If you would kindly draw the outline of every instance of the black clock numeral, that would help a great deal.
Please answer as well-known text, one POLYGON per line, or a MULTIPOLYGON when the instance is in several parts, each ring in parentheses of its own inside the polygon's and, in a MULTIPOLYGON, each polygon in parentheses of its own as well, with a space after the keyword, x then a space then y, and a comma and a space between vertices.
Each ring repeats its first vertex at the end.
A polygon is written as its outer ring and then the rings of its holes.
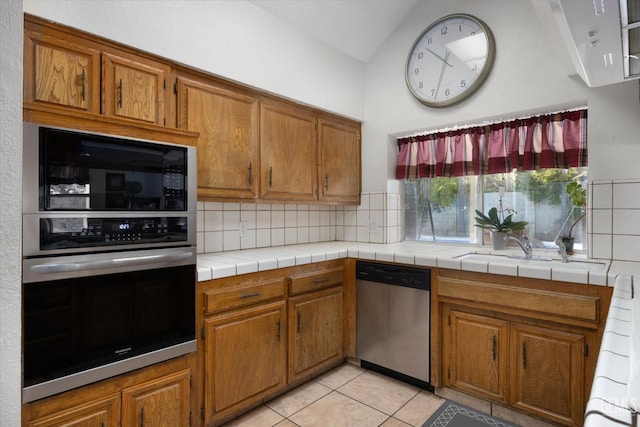
POLYGON ((436 90, 435 89, 431 89, 430 91, 431 93, 431 97, 435 97, 436 90))
POLYGON ((421 89, 423 89, 424 86, 422 81, 421 80, 418 84, 418 88, 421 89))
POLYGON ((476 35, 476 31, 473 31, 469 34, 473 35, 476 35))
POLYGON ((445 26, 441 28, 441 35, 445 35, 448 34, 448 27, 445 26))
POLYGON ((420 70, 419 68, 415 68, 414 71, 414 75, 419 75, 420 71, 420 70))
POLYGON ((433 41, 432 42, 432 38, 430 35, 427 39, 427 44, 430 45, 431 45, 433 41))
POLYGON ((461 80, 460 83, 460 87, 464 88, 465 86, 466 88, 466 80, 461 80))
POLYGON ((450 89, 447 88, 444 92, 445 96, 447 96, 447 98, 450 94, 450 89))
POLYGON ((424 53, 423 52, 419 52, 417 56, 417 59, 423 59, 424 55, 424 53))
POLYGON ((473 66, 472 71, 476 72, 478 71, 478 67, 477 64, 473 66))

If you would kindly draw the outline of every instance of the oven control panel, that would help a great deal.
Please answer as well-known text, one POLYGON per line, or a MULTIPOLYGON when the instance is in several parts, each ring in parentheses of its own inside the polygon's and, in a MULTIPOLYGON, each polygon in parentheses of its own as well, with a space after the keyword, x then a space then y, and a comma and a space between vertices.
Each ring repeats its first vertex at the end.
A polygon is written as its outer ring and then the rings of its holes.
POLYGON ((162 217, 100 218, 77 216, 79 217, 64 217, 40 218, 40 250, 50 250, 74 248, 88 248, 102 246, 135 245, 139 244, 184 242, 188 241, 187 217, 162 217))

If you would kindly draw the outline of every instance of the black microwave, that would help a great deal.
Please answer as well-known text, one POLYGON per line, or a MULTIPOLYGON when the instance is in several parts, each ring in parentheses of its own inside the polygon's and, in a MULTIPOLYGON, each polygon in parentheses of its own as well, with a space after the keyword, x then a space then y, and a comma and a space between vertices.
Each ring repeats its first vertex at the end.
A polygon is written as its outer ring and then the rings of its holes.
POLYGON ((190 210, 189 201, 195 202, 195 147, 65 129, 48 127, 26 122, 24 128, 24 147, 25 181, 27 198, 23 207, 24 213, 69 211, 106 212, 122 211, 133 212, 185 212, 190 210))

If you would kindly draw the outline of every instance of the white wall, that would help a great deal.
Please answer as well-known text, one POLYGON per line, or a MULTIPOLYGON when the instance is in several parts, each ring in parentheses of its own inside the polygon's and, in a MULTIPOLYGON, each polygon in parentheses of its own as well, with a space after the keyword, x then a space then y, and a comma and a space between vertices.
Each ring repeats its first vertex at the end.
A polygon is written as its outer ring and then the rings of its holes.
POLYGON ((566 68, 566 49, 560 40, 551 38, 553 33, 542 28, 535 9, 530 1, 485 0, 481 1, 449 0, 420 3, 395 33, 390 36, 366 67, 365 82, 365 122, 363 128, 363 191, 380 191, 387 188, 387 179, 393 178, 396 154, 393 136, 404 135, 421 130, 432 130, 454 125, 481 123, 485 121, 553 111, 568 107, 589 105, 589 155, 590 179, 633 177, 640 175, 637 165, 640 142, 635 135, 640 134, 640 110, 636 81, 597 89, 589 89, 579 77, 569 77, 566 68), (458 105, 441 109, 434 109, 423 106, 411 96, 404 79, 404 67, 408 52, 414 41, 429 24, 439 17, 462 11, 474 15, 486 22, 493 32, 496 40, 497 52, 493 70, 482 88, 468 100, 458 105), (387 170, 387 175, 380 174, 380 170, 387 170))
POLYGON ((22 3, 18 0, 2 1, 0 9, 0 107, 0 180, 3 184, 0 188, 0 377, 0 426, 20 426, 21 382, 21 248, 21 199, 22 186, 21 182, 22 132, 22 34, 23 30, 22 3))
POLYGON ((170 1, 90 0, 24 0, 24 11, 29 13, 96 34, 245 84, 352 118, 363 119, 363 82, 364 64, 322 43, 309 38, 287 22, 274 16, 245 0, 226 0, 206 1, 192 0, 170 1))

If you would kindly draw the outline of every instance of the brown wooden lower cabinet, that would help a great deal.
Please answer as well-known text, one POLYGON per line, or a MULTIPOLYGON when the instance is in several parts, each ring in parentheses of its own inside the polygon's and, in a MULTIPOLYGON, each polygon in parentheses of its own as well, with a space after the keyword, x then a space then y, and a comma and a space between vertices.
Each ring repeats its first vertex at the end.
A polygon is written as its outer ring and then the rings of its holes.
POLYGON ((513 406, 562 424, 571 425, 581 424, 584 412, 584 359, 585 337, 578 333, 571 333, 527 325, 511 324, 511 370, 513 377, 511 389, 511 402, 513 406))
POLYGON ((198 283, 197 306, 202 308, 202 317, 197 321, 202 325, 203 351, 200 355, 202 386, 202 424, 206 426, 220 425, 273 397, 335 366, 344 360, 344 260, 336 260, 219 279, 198 283))
POLYGON ((450 328, 449 332, 451 341, 449 366, 447 370, 447 384, 465 391, 488 397, 497 401, 506 402, 508 398, 508 378, 506 366, 508 362, 508 322, 498 319, 452 310, 447 307, 446 315, 450 322, 450 328))
POLYGON ((279 301, 226 315, 216 316, 205 320, 205 360, 204 364, 205 398, 205 423, 208 424, 246 407, 285 386, 286 382, 286 368, 285 301, 279 301))
POLYGON ((22 426, 32 427, 143 427, 147 426, 162 427, 188 427, 193 417, 191 385, 192 367, 194 355, 178 358, 93 384, 23 405, 22 418, 22 426))
POLYGON ((123 389, 122 394, 122 426, 144 426, 162 427, 185 426, 190 425, 190 369, 181 371, 123 389))
POLYGON ((292 298, 289 301, 289 381, 294 381, 311 375, 313 372, 335 363, 343 358, 343 291, 341 286, 292 298))
POLYGON ((500 404, 561 425, 581 426, 585 407, 592 380, 604 323, 612 292, 606 287, 572 284, 523 278, 513 279, 498 276, 464 272, 441 271, 433 290, 436 297, 433 306, 440 325, 435 327, 435 341, 441 345, 437 358, 441 367, 439 384, 500 404))

